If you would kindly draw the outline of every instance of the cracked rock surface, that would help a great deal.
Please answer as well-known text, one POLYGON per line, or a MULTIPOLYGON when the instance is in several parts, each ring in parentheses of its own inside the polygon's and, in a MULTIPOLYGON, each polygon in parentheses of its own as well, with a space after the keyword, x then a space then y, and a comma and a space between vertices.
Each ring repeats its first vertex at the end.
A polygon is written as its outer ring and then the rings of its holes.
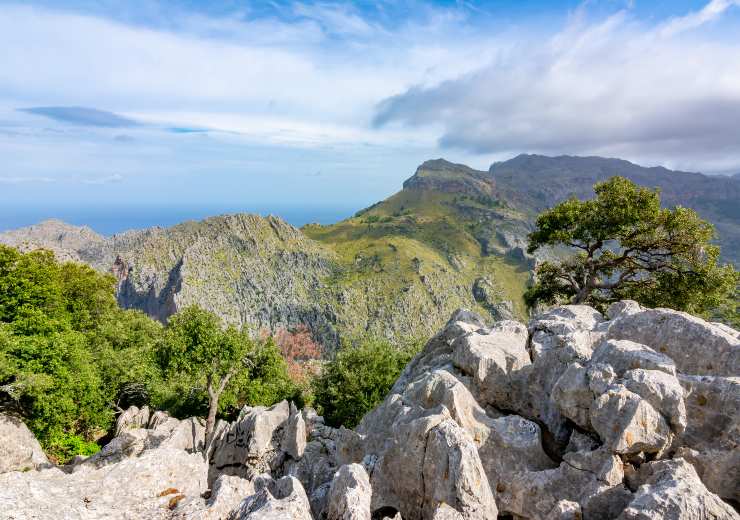
MULTIPOLYGON (((740 338, 737 331, 668 309, 645 309, 633 302, 618 302, 604 316, 588 306, 560 306, 537 316, 527 325, 507 320, 488 324, 471 312, 459 310, 403 371, 383 402, 364 417, 355 430, 329 427, 310 407, 301 411, 286 401, 270 407, 245 408, 234 423, 219 422, 213 442, 204 458, 201 422, 195 418, 181 421, 147 409, 129 409, 119 417, 115 438, 98 454, 63 470, 51 468, 20 472, 8 465, 0 476, 0 510, 9 518, 61 518, 87 518, 268 519, 361 520, 492 519, 500 516, 521 519, 738 519, 740 480, 740 376, 737 369, 740 338)), ((11 437, 16 454, 34 443, 22 436, 11 437)))

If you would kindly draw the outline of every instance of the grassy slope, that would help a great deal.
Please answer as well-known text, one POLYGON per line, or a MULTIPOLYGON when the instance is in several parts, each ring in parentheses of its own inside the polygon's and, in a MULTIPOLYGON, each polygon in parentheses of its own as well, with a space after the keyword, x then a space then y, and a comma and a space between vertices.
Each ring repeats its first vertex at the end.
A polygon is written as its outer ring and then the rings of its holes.
POLYGON ((500 292, 500 300, 512 300, 517 315, 524 318, 525 310, 522 296, 529 274, 527 267, 499 256, 484 256, 479 243, 472 234, 476 224, 467 218, 469 206, 478 206, 478 210, 491 209, 476 199, 460 194, 424 189, 404 189, 388 199, 359 213, 354 217, 330 226, 309 225, 302 229, 306 235, 332 247, 346 268, 338 273, 335 284, 342 287, 371 283, 388 300, 423 285, 431 292, 447 291, 454 304, 473 307, 480 312, 487 312, 475 303, 470 295, 474 280, 482 276, 494 281, 500 292))

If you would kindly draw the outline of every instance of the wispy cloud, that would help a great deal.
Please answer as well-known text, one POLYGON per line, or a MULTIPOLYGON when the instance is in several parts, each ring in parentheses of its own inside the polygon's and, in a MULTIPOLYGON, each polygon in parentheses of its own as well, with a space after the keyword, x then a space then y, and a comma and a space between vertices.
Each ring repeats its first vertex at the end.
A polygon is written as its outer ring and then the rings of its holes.
POLYGON ((115 183, 119 183, 124 181, 124 176, 120 174, 112 174, 106 176, 84 179, 81 181, 85 184, 90 185, 103 185, 115 183))
POLYGON ((8 177, 4 176, 0 176, 0 184, 14 185, 27 184, 46 184, 55 182, 55 179, 49 177, 27 176, 12 176, 8 177))
POLYGON ((701 10, 689 13, 683 16, 673 18, 660 28, 660 34, 665 37, 669 37, 681 32, 699 27, 704 24, 719 19, 723 13, 733 6, 740 6, 740 0, 712 0, 701 9, 701 10))
POLYGON ((21 108, 20 111, 32 114, 43 116, 59 122, 77 125, 81 125, 101 127, 110 127, 115 128, 137 126, 140 124, 133 120, 114 113, 93 108, 72 106, 68 107, 62 106, 48 106, 46 107, 41 107, 21 108))
MULTIPOLYGON (((628 11, 622 11, 599 21, 589 21, 587 17, 575 16, 559 33, 544 41, 519 44, 475 72, 431 87, 420 83, 379 103, 374 123, 382 128, 392 123, 411 128, 441 127, 440 146, 477 153, 512 154, 522 152, 597 154, 625 157, 642 162, 705 170, 730 169, 740 165, 740 140, 736 131, 740 115, 740 39, 686 38, 676 29, 682 24, 687 27, 691 14, 668 36, 662 23, 647 26, 628 11)), ((721 13, 714 0, 704 10, 721 13)))

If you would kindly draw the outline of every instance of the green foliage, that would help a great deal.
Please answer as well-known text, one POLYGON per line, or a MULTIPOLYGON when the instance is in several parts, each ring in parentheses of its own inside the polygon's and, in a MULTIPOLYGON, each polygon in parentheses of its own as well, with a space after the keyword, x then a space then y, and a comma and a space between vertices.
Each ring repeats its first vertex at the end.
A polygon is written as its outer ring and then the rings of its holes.
POLYGON ((127 384, 145 385, 156 379, 156 367, 144 353, 157 339, 162 328, 138 312, 119 310, 114 297, 114 279, 79 264, 58 264, 51 252, 39 251, 23 254, 12 248, 0 246, 0 399, 4 406, 20 414, 45 448, 62 460, 92 449, 80 442, 91 442, 110 427, 114 416, 111 403, 119 400, 127 384))
POLYGON ((169 410, 178 416, 203 415, 207 413, 210 397, 208 388, 215 392, 223 382, 223 387, 216 397, 219 411, 225 413, 246 405, 271 405, 284 399, 292 399, 301 402, 300 393, 288 376, 287 366, 272 338, 264 340, 253 340, 246 332, 230 327, 223 329, 220 321, 214 314, 194 306, 182 310, 171 318, 163 342, 158 346, 157 357, 166 378, 159 390, 155 400, 161 407, 169 410))
POLYGON ((100 447, 97 443, 85 440, 83 437, 72 434, 59 434, 54 436, 48 441, 46 449, 49 456, 59 464, 65 464, 69 462, 77 455, 89 456, 99 451, 100 447))
POLYGON ((283 399, 292 399, 302 405, 304 396, 288 376, 287 365, 272 338, 256 341, 232 327, 224 329, 216 316, 196 307, 187 308, 173 317, 166 328, 137 311, 119 309, 114 296, 114 279, 79 264, 58 264, 50 252, 40 251, 23 254, 12 248, 0 246, 0 402, 4 408, 20 414, 50 455, 63 463, 78 454, 90 454, 98 446, 93 442, 111 428, 115 409, 146 404, 169 411, 176 415, 204 415, 208 410, 210 381, 214 390, 219 390, 217 402, 221 412, 232 412, 243 405, 270 405, 283 399), (224 382, 223 388, 213 387, 224 382))
POLYGON ((641 187, 622 177, 614 177, 605 182, 595 184, 595 199, 581 201, 574 198, 563 202, 538 216, 536 230, 530 234, 529 252, 533 253, 542 246, 564 245, 577 250, 576 254, 559 263, 544 262, 537 268, 537 282, 524 296, 528 304, 587 303, 600 308, 620 299, 633 299, 648 306, 663 306, 703 315, 730 300, 740 278, 732 265, 718 265, 719 248, 710 242, 716 237, 713 226, 700 218, 693 210, 685 208, 661 209, 658 191, 641 187))
POLYGON ((337 427, 341 425, 350 428, 356 426, 365 414, 381 403, 405 366, 420 349, 422 344, 420 341, 411 341, 399 348, 386 340, 371 338, 364 338, 354 342, 345 342, 333 358, 325 365, 322 373, 314 382, 315 403, 320 414, 324 416, 327 424, 337 427))

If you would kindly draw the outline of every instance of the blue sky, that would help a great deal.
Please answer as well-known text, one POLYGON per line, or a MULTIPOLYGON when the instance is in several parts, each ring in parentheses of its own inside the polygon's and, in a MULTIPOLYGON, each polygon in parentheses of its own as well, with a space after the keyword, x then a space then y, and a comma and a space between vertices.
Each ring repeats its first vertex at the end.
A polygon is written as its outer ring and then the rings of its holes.
POLYGON ((666 1, 489 1, 401 2, 382 0, 347 3, 285 1, 104 0, 0 2, 0 229, 58 215, 106 231, 237 210, 283 213, 294 221, 335 219, 392 194, 424 159, 442 157, 480 168, 522 152, 613 155, 645 164, 716 173, 740 172, 740 0, 666 1))

